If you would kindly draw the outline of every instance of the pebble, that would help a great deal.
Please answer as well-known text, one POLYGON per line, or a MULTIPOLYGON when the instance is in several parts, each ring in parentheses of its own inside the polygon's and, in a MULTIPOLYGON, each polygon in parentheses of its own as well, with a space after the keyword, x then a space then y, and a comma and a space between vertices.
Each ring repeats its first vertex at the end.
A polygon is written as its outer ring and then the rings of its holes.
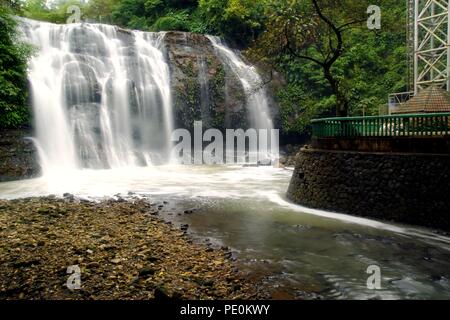
POLYGON ((146 267, 148 268, 144 268, 139 271, 139 277, 146 277, 151 276, 155 274, 157 270, 153 269, 154 268, 146 267))
MULTIPOLYGON (((148 214, 148 202, 137 200, 123 202, 107 200, 95 204, 89 201, 70 202, 65 199, 34 198, 11 201, 0 200, 2 215, 0 222, 0 237, 4 243, 0 248, 1 266, 0 281, 3 292, 8 292, 8 299, 80 299, 114 300, 119 299, 175 299, 196 300, 254 298, 258 290, 251 279, 247 281, 239 276, 230 262, 224 259, 223 252, 207 249, 205 245, 195 244, 188 234, 173 227, 171 222, 165 222, 148 214), (64 284, 68 278, 67 268, 76 265, 81 269, 82 290, 69 291, 64 284), (243 284, 242 290, 233 293, 228 289, 230 282, 236 280, 243 284), (51 212, 67 212, 56 219, 49 214, 38 214, 38 208, 51 212), (42 283, 49 289, 43 290, 42 283), (21 289, 14 292, 14 286, 21 289), (33 223, 22 223, 26 220, 33 223), (209 287, 213 279, 214 285, 209 287), (28 277, 23 277, 24 271, 28 277), (30 283, 27 279, 33 279, 30 283)), ((186 230, 190 227, 186 224, 181 227, 186 230)))

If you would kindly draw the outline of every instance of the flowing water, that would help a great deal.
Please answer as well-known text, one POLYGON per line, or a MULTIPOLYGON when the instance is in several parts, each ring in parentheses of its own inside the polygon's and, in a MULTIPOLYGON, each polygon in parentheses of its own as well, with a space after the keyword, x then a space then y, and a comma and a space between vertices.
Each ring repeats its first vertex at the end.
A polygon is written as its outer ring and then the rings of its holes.
POLYGON ((434 234, 429 230, 384 223, 361 218, 305 208, 288 202, 284 198, 292 171, 270 167, 246 168, 238 166, 168 166, 137 168, 122 168, 110 170, 78 170, 65 172, 64 176, 49 176, 36 179, 11 182, 0 184, 0 198, 13 198, 54 194, 60 196, 65 192, 94 200, 119 194, 126 198, 130 192, 135 196, 149 197, 152 202, 168 201, 165 211, 166 218, 181 223, 188 223, 193 234, 202 238, 209 238, 218 245, 230 246, 235 252, 241 269, 264 276, 268 286, 294 297, 309 298, 308 291, 327 298, 352 298, 356 299, 377 298, 383 299, 404 298, 420 299, 429 298, 450 299, 450 238, 434 234), (381 267, 381 290, 369 290, 365 284, 369 276, 366 271, 371 264, 381 267), (196 208, 193 214, 179 216, 175 213, 196 208))
MULTIPOLYGON (((263 277, 269 286, 292 297, 361 298, 450 298, 450 238, 433 233, 429 230, 390 224, 302 207, 289 203, 284 197, 293 171, 269 167, 152 165, 156 163, 168 163, 170 159, 170 133, 174 125, 171 96, 169 67, 165 61, 163 48, 164 34, 120 30, 110 26, 90 24, 58 25, 22 20, 25 38, 39 48, 30 62, 29 80, 31 84, 36 130, 35 141, 40 153, 43 176, 36 179, 0 183, 0 198, 7 199, 68 193, 95 200, 107 197, 135 195, 155 201, 169 201, 164 213, 168 219, 189 224, 194 235, 203 238, 207 237, 222 245, 231 247, 237 256, 240 267, 255 276, 263 277), (367 268, 374 265, 381 269, 381 290, 367 289, 367 268), (195 214, 178 216, 176 212, 196 208, 195 214)), ((274 128, 268 109, 267 97, 256 69, 244 63, 241 58, 216 38, 209 37, 221 59, 233 69, 242 83, 255 127, 269 129, 274 128)), ((199 79, 202 100, 210 99, 205 83, 199 79)), ((200 61, 200 75, 205 72, 205 61, 200 61)))
POLYGON ((171 149, 170 136, 173 130, 173 117, 170 87, 170 72, 162 51, 162 43, 165 33, 148 33, 120 30, 112 26, 96 24, 78 24, 58 25, 33 21, 24 19, 21 24, 26 41, 33 45, 37 51, 29 63, 29 76, 37 136, 35 140, 40 150, 41 162, 44 172, 70 170, 76 168, 114 168, 167 162, 171 149))
POLYGON ((273 123, 269 111, 267 94, 264 88, 263 82, 255 67, 247 64, 241 59, 239 55, 234 52, 224 44, 222 42, 220 38, 212 36, 208 36, 208 38, 214 46, 219 55, 224 63, 228 64, 240 80, 247 96, 247 102, 250 112, 250 118, 253 128, 273 130, 273 123))

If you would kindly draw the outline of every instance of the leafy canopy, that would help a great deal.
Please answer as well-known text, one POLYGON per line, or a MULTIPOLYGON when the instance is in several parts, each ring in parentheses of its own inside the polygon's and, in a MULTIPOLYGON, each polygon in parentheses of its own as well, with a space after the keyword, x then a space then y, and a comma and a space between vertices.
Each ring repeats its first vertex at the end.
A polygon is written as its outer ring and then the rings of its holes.
POLYGON ((29 120, 29 114, 27 104, 26 75, 27 69, 27 58, 30 52, 30 48, 19 41, 16 30, 17 24, 11 14, 14 7, 1 6, 0 9, 0 99, 0 128, 16 128, 27 124, 29 120))

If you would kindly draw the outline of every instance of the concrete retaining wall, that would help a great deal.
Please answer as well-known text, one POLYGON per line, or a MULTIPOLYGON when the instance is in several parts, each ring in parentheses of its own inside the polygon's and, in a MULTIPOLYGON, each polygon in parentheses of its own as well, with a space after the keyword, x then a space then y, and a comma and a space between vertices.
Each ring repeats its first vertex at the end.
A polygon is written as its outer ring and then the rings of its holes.
POLYGON ((297 203, 308 207, 378 219, 387 220, 419 225, 446 230, 450 230, 450 155, 373 153, 303 149, 297 157, 295 171, 288 192, 288 198, 297 203))

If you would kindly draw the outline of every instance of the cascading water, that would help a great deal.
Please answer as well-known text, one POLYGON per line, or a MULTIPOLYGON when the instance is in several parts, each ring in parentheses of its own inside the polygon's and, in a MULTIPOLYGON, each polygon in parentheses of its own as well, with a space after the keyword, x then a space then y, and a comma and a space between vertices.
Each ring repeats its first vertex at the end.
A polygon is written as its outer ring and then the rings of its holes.
POLYGON ((223 43, 220 38, 212 36, 207 37, 211 41, 223 63, 228 65, 235 73, 242 85, 246 94, 247 103, 247 107, 250 113, 250 123, 253 128, 258 129, 265 129, 270 130, 274 128, 272 119, 270 115, 268 99, 263 82, 255 67, 247 64, 234 52, 223 43))
POLYGON ((37 135, 36 142, 40 151, 41 161, 44 172, 56 171, 84 168, 112 168, 136 166, 147 166, 153 163, 163 163, 169 160, 171 147, 170 136, 173 129, 173 123, 169 68, 165 60, 162 50, 163 33, 146 33, 121 30, 113 26, 94 24, 80 24, 58 25, 23 19, 21 25, 26 41, 37 47, 37 52, 30 61, 29 75, 37 135))
MULTIPOLYGON (((25 39, 37 49, 29 64, 29 75, 36 130, 35 140, 40 156, 44 174, 61 172, 86 168, 93 169, 123 168, 168 163, 171 158, 172 144, 170 140, 174 127, 174 116, 171 93, 171 74, 164 50, 166 34, 124 30, 113 26, 97 24, 76 24, 60 25, 21 19, 21 26, 25 39)), ((244 63, 238 55, 227 47, 217 38, 208 36, 219 58, 237 77, 245 92, 250 127, 257 129, 273 129, 273 124, 269 113, 268 100, 262 81, 255 68, 244 63)), ((211 102, 207 80, 208 62, 200 56, 197 61, 199 71, 198 78, 202 113, 206 115, 211 102)))

